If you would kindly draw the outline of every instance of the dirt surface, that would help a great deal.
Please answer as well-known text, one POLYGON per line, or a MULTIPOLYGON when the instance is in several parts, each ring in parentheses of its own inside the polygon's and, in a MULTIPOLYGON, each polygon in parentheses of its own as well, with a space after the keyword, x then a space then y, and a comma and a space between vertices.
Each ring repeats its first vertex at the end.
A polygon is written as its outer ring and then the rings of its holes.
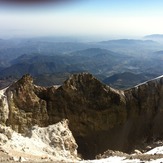
MULTIPOLYGON (((0 162, 5 163, 13 163, 24 162, 23 159, 25 158, 21 157, 20 157, 18 161, 14 161, 14 157, 10 156, 6 153, 2 151, 0 151, 0 162)), ((43 162, 41 163, 45 162, 45 160, 42 160, 38 161, 25 161, 25 163, 38 163, 43 162)), ((65 163, 65 161, 59 161, 61 162, 55 161, 46 161, 46 163, 65 163)))
MULTIPOLYGON (((116 151, 114 154, 111 155, 114 156, 126 157, 126 161, 127 160, 139 159, 141 161, 139 162, 144 161, 149 161, 156 160, 162 158, 163 158, 163 154, 152 155, 146 154, 133 154, 131 155, 120 152, 117 153, 116 151)), ((23 157, 20 157, 19 161, 14 161, 14 158, 10 156, 6 153, 2 151, 0 151, 0 162, 5 163, 11 163, 24 162, 23 157)), ((41 163, 45 162, 44 158, 43 160, 37 161, 25 161, 25 163, 38 163, 43 162, 41 163)), ((61 162, 55 161, 46 161, 46 163, 69 163, 66 161, 59 161, 61 162)), ((75 163, 77 161, 71 161, 75 163)), ((87 162, 86 160, 85 162, 87 162)))

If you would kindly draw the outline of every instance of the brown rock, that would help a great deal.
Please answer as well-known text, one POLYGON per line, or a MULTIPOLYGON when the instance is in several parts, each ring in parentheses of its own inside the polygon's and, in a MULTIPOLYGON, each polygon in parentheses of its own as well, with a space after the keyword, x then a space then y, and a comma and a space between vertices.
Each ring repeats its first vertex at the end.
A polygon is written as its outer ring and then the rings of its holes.
POLYGON ((24 75, 20 80, 13 84, 7 89, 6 93, 8 98, 9 112, 9 118, 7 122, 7 125, 11 125, 13 129, 17 131, 18 132, 24 133, 28 131, 28 128, 30 128, 34 125, 37 124, 40 126, 44 126, 48 124, 48 116, 47 112, 46 101, 43 100, 37 97, 37 96, 34 92, 34 88, 33 81, 32 77, 28 75, 24 75))
POLYGON ((9 107, 9 117, 6 123, 11 126, 15 130, 22 133, 26 133, 33 125, 37 124, 40 126, 46 126, 60 121, 65 118, 69 120, 69 126, 77 142, 79 147, 78 151, 86 158, 92 158, 96 155, 105 151, 108 149, 117 150, 121 150, 125 152, 134 149, 135 145, 139 145, 143 142, 152 140, 158 138, 163 138, 163 120, 162 122, 163 114, 163 78, 159 78, 140 85, 128 90, 123 91, 112 89, 112 88, 101 83, 89 73, 80 73, 82 74, 72 75, 61 87, 52 87, 46 88, 35 86, 31 77, 28 75, 23 76, 19 81, 11 85, 6 91, 9 107))

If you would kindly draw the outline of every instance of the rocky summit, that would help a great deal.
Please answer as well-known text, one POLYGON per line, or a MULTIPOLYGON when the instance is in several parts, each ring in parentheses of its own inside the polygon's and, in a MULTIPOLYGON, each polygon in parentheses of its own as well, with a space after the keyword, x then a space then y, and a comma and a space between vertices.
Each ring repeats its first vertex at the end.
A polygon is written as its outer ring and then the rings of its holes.
POLYGON ((69 127, 78 145, 78 151, 82 156, 84 158, 93 158, 98 154, 103 152, 109 149, 114 150, 119 150, 125 152, 131 152, 135 147, 139 147, 143 143, 148 143, 154 140, 163 139, 163 120, 162 122, 163 114, 163 76, 139 85, 131 89, 122 91, 120 90, 116 90, 102 83, 89 73, 81 73, 79 74, 74 74, 67 79, 62 86, 54 86, 46 88, 34 85, 32 77, 29 74, 24 76, 19 80, 0 92, 0 124, 9 126, 14 130, 25 135, 35 124, 41 127, 45 127, 66 119, 69 119, 69 127))

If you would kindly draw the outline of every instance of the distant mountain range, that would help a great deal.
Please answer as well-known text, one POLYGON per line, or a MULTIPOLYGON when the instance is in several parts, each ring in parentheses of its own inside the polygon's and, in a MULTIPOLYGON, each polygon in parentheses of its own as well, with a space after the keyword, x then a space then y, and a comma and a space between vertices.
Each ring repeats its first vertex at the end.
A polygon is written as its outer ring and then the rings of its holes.
POLYGON ((146 81, 156 77, 158 76, 155 74, 148 74, 146 73, 136 74, 129 72, 125 72, 123 73, 115 74, 111 76, 104 79, 103 81, 104 83, 109 85, 115 88, 118 88, 125 89, 129 88, 146 81))
MULTIPOLYGON (((88 49, 82 50, 70 53, 66 55, 58 55, 52 56, 36 54, 30 55, 24 55, 17 57, 17 58, 10 61, 10 66, 6 67, 8 68, 3 68, 0 72, 0 77, 2 78, 10 76, 17 78, 18 78, 25 74, 30 74, 34 76, 34 77, 41 76, 48 76, 45 74, 52 74, 53 77, 60 73, 63 74, 67 73, 70 74, 74 72, 90 72, 96 75, 102 75, 106 74, 111 71, 112 68, 117 66, 119 63, 122 64, 127 61, 129 57, 104 49, 96 48, 90 48, 88 49)), ((48 81, 46 85, 49 85, 48 81)), ((49 82, 51 83, 51 79, 49 82)))
POLYGON ((4 84, 8 85, 10 81, 16 80, 26 73, 32 74, 38 83, 40 77, 43 80, 38 84, 46 86, 45 84, 46 82, 48 86, 54 83, 55 84, 62 84, 63 80, 67 78, 67 74, 71 74, 75 72, 90 72, 102 81, 113 86, 122 88, 126 88, 134 85, 135 83, 150 79, 150 75, 146 78, 146 74, 159 75, 163 74, 163 63, 162 65, 163 56, 162 54, 163 48, 162 44, 155 41, 151 39, 145 40, 124 39, 103 41, 101 42, 79 42, 70 40, 68 43, 67 39, 65 43, 62 39, 62 41, 58 42, 53 38, 35 38, 31 39, 20 39, 0 40, 0 87, 4 87, 4 84), (120 79, 123 78, 123 82, 119 83, 110 81, 110 78, 114 77, 114 75, 120 75, 120 79), (135 82, 132 79, 128 80, 132 75, 135 82))
POLYGON ((148 35, 143 38, 152 39, 163 39, 163 34, 150 34, 152 35, 148 35))
POLYGON ((153 35, 148 35, 143 38, 148 40, 149 40, 149 39, 154 41, 158 41, 157 42, 162 44, 163 42, 163 34, 151 34, 153 35))
POLYGON ((146 45, 153 44, 151 45, 156 44, 157 44, 157 42, 150 40, 142 40, 128 39, 118 39, 120 40, 115 40, 103 41, 99 43, 109 44, 113 44, 128 45, 142 45, 145 44, 143 45, 148 44, 146 45))

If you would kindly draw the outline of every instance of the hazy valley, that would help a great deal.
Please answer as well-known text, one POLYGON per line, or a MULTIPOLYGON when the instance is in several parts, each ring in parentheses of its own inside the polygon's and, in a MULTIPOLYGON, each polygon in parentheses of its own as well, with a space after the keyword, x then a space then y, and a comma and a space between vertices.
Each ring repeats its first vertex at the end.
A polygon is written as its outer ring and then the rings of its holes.
POLYGON ((146 40, 145 39, 139 40, 127 39, 103 41, 99 42, 89 42, 69 40, 59 40, 59 42, 54 38, 48 38, 44 38, 14 39, 4 40, 0 39, 0 84, 1 88, 5 87, 13 81, 19 79, 22 75, 26 74, 30 74, 33 76, 36 83, 43 86, 50 86, 54 84, 60 85, 71 74, 79 72, 89 72, 96 76, 99 80, 116 88, 126 89, 145 81, 156 77, 162 74, 163 45, 159 37, 159 40, 154 39, 146 40))

